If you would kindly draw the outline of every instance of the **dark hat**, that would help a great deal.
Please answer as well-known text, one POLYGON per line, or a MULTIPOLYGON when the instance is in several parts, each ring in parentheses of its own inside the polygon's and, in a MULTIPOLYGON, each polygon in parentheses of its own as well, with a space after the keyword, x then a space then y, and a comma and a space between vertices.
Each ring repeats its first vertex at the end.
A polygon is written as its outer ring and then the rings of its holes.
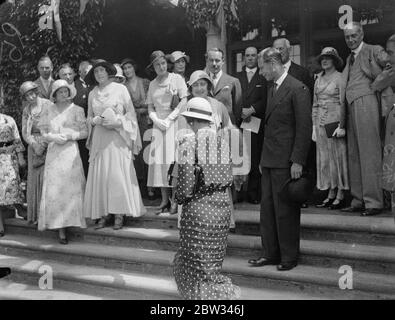
POLYGON ((136 69, 137 64, 133 59, 129 58, 126 58, 122 60, 121 64, 120 64, 123 69, 124 65, 129 64, 133 65, 136 69))
POLYGON ((292 202, 296 203, 301 204, 306 202, 310 196, 313 190, 313 185, 312 181, 307 174, 303 174, 300 178, 295 180, 291 179, 287 180, 281 190, 281 196, 292 202))
POLYGON ((343 66, 343 60, 339 55, 336 49, 332 47, 325 47, 322 51, 320 55, 317 57, 317 61, 321 64, 321 61, 324 56, 329 57, 333 59, 336 69, 340 70, 343 66))
POLYGON ((161 58, 162 57, 166 59, 166 56, 163 51, 159 50, 155 50, 157 51, 152 52, 150 56, 150 64, 145 68, 147 69, 151 68, 154 62, 161 58))
POLYGON ((93 60, 93 65, 92 67, 86 76, 84 80, 89 85, 94 85, 98 84, 94 76, 94 71, 97 67, 101 66, 105 68, 109 76, 109 77, 114 76, 116 75, 117 71, 114 65, 113 64, 102 59, 98 59, 94 61, 93 60))

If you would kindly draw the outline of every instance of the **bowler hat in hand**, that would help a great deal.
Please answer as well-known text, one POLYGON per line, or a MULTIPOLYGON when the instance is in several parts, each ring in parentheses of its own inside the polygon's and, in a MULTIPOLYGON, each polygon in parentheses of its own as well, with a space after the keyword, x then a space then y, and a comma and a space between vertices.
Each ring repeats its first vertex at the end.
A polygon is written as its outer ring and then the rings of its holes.
POLYGON ((300 204, 305 203, 309 198, 313 190, 313 184, 311 178, 305 173, 298 179, 288 179, 284 184, 280 192, 283 197, 292 202, 300 204))

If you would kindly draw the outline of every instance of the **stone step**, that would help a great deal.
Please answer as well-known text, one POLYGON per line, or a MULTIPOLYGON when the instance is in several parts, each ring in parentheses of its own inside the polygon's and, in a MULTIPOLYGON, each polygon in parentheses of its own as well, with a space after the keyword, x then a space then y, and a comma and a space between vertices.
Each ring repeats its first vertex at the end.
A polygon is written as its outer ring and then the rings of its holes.
MULTIPOLYGON (((0 255, 0 259, 13 269, 4 285, 0 282, 0 297, 8 298, 37 299, 73 299, 77 300, 100 299, 116 299, 159 300, 180 299, 174 279, 169 276, 159 276, 127 271, 76 265, 49 260, 33 260, 26 258, 7 255, 0 255), (39 280, 43 273, 40 268, 44 266, 52 268, 54 290, 40 290, 38 286, 39 280), (78 294, 65 290, 91 291, 96 295, 78 294), (17 282, 23 280, 23 284, 13 282, 14 278, 17 282), (9 293, 8 288, 13 288, 9 293)), ((263 288, 259 289, 241 286, 241 299, 250 300, 302 300, 330 299, 331 297, 323 295, 315 295, 302 292, 283 291, 278 289, 263 288)))
MULTIPOLYGON (((368 244, 372 245, 374 244, 391 246, 395 245, 395 222, 390 213, 383 213, 377 216, 369 217, 362 217, 357 214, 347 214, 336 211, 330 211, 326 209, 309 208, 302 209, 301 222, 301 239, 337 241, 352 243, 368 244)), ((259 212, 259 206, 249 205, 235 205, 236 229, 236 234, 253 235, 260 235, 259 226, 260 213, 259 212)), ((162 229, 177 229, 177 215, 156 215, 154 207, 148 207, 148 213, 144 216, 139 218, 127 219, 127 226, 162 229)))
POLYGON ((0 300, 103 300, 103 298, 96 295, 92 295, 77 293, 71 291, 59 290, 51 289, 53 290, 40 290, 37 286, 29 285, 25 283, 16 282, 8 280, 0 280, 0 300))
MULTIPOLYGON (((304 264, 338 268, 343 265, 349 265, 353 268, 362 271, 390 274, 395 274, 395 246, 367 245, 351 243, 321 241, 315 240, 301 240, 300 262, 304 264)), ((95 243, 107 245, 129 247, 156 250, 165 250, 178 251, 179 230, 163 229, 154 229, 125 227, 121 230, 114 231, 111 227, 98 230, 88 228, 84 230, 74 228, 68 239, 73 241, 95 243)), ((227 256, 235 256, 242 257, 246 260, 261 255, 262 249, 260 237, 234 234, 228 234, 227 256)), ((29 235, 40 238, 46 237, 51 239, 57 244, 57 232, 52 231, 38 232, 35 227, 18 218, 13 220, 7 220, 8 233, 3 242, 0 238, 0 244, 4 242, 7 247, 7 239, 12 240, 13 235, 29 235)))
MULTIPOLYGON (((268 266, 257 268, 249 267, 244 257, 228 257, 224 260, 223 271, 231 276, 238 285, 259 289, 263 288, 272 289, 278 289, 295 292, 307 292, 314 295, 326 295, 338 299, 375 298, 395 298, 395 275, 381 274, 362 272, 357 269, 353 269, 353 290, 339 290, 339 280, 341 276, 338 272, 340 266, 333 268, 328 268, 320 266, 300 265, 289 272, 278 272, 274 266, 268 266)), ((135 272, 160 276, 172 277, 172 263, 175 251, 123 247, 74 241, 65 246, 58 244, 51 239, 17 235, 9 235, 0 240, 0 247, 2 256, 22 257, 33 257, 40 263, 47 260, 76 265, 80 268, 89 268, 87 266, 92 266, 115 270, 125 270, 125 272, 135 272)), ((14 265, 14 260, 0 257, 3 265, 14 265)))

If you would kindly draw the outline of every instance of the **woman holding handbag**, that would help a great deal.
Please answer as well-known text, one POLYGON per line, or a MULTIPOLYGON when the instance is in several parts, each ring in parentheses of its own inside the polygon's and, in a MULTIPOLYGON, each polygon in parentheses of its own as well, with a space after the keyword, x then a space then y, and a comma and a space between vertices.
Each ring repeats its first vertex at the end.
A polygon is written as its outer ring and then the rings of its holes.
POLYGON ((38 88, 37 84, 31 81, 25 81, 20 88, 20 93, 25 106, 23 111, 22 120, 22 134, 23 138, 28 145, 28 150, 27 155, 28 161, 27 194, 27 221, 33 224, 37 224, 38 215, 42 193, 43 178, 44 172, 44 167, 47 147, 47 143, 41 134, 38 124, 48 108, 52 107, 52 102, 44 98, 38 97, 38 88))
POLYGON ((150 84, 147 95, 148 114, 153 123, 153 129, 149 155, 149 163, 147 183, 147 187, 157 187, 161 188, 162 200, 157 213, 165 212, 170 209, 171 204, 170 199, 170 194, 171 186, 168 180, 168 173, 170 165, 175 161, 175 139, 176 127, 174 121, 178 115, 178 109, 176 108, 180 101, 185 101, 187 94, 187 87, 183 78, 177 74, 168 72, 166 56, 162 51, 154 51, 150 57, 150 63, 146 69, 154 69, 157 76, 150 84))
POLYGON ((344 205, 344 190, 348 190, 349 186, 347 160, 347 146, 345 138, 345 115, 340 113, 341 105, 345 103, 345 90, 342 79, 341 74, 337 69, 341 69, 343 62, 335 48, 328 47, 323 49, 318 59, 323 71, 319 74, 314 87, 314 96, 312 116, 313 124, 313 133, 312 140, 316 141, 317 151, 317 188, 320 190, 329 190, 327 198, 320 204, 315 206, 320 208, 327 207, 330 209, 341 209, 344 205))

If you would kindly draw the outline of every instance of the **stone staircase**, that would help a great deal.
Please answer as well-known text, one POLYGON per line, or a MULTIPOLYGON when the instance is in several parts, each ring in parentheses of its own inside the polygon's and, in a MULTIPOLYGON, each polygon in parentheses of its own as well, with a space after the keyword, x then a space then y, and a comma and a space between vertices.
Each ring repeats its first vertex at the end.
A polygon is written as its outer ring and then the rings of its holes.
MULTIPOLYGON (((96 230, 89 228, 85 230, 74 229, 66 246, 57 243, 57 232, 52 231, 38 232, 34 227, 19 219, 10 218, 6 220, 6 236, 0 239, 0 266, 10 266, 13 273, 0 281, 0 299, 150 299, 171 300, 180 299, 172 274, 172 263, 178 244, 177 216, 155 216, 153 207, 148 207, 148 214, 141 218, 129 219, 123 230, 115 231, 111 228, 96 230), (38 284, 48 265, 53 273, 53 290, 40 290, 38 284)), ((371 217, 361 217, 355 214, 344 215, 338 212, 309 208, 303 210, 301 232, 302 236, 300 264, 289 272, 279 272, 274 265, 257 268, 248 266, 247 259, 260 256, 261 248, 259 233, 259 206, 236 204, 237 234, 229 234, 227 254, 222 268, 241 289, 243 299, 259 300, 284 299, 395 299, 395 220, 388 214, 371 217), (339 289, 339 268, 344 265, 350 266, 353 272, 352 279, 353 289, 339 289)))

